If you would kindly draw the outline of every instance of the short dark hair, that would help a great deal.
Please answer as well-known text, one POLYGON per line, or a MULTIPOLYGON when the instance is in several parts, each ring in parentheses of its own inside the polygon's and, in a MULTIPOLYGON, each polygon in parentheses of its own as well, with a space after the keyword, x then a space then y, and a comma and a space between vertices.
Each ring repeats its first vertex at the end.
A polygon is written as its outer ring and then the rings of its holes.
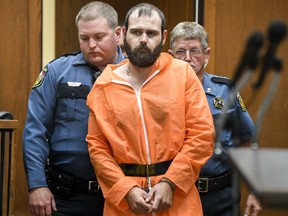
POLYGON ((138 10, 138 17, 146 16, 151 17, 154 11, 155 12, 156 12, 159 16, 161 20, 161 32, 163 36, 163 33, 166 28, 166 22, 165 17, 163 13, 160 9, 153 5, 148 3, 141 3, 132 7, 127 13, 125 19, 125 27, 127 31, 128 29, 129 19, 131 15, 133 12, 138 10))

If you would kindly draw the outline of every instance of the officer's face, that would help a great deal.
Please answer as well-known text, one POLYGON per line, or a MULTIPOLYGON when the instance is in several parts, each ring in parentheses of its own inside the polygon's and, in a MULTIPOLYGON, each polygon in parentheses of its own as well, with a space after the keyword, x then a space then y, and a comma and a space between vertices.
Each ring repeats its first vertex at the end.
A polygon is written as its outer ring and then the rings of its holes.
POLYGON ((117 43, 119 39, 121 30, 120 27, 113 29, 109 28, 108 21, 104 18, 100 18, 90 21, 86 21, 80 20, 78 23, 78 36, 79 40, 80 48, 86 60, 91 64, 96 66, 101 70, 105 68, 108 63, 114 63, 117 59, 117 43))
POLYGON ((210 48, 208 48, 204 50, 203 49, 198 39, 184 39, 180 37, 175 40, 173 49, 168 50, 173 56, 175 58, 186 61, 187 62, 191 65, 193 69, 196 73, 199 78, 202 77, 205 69, 205 67, 208 62, 210 54, 210 48))

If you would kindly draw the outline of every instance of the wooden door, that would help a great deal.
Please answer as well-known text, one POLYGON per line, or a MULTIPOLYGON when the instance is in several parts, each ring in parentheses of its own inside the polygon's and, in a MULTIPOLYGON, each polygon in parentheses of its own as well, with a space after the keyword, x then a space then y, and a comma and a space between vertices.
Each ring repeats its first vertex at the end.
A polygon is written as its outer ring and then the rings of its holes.
POLYGON ((0 13, 2 18, 0 36, 0 78, 1 82, 0 89, 0 111, 10 111, 13 115, 14 119, 18 120, 18 125, 16 141, 17 142, 16 163, 16 170, 15 191, 14 215, 19 216, 24 216, 29 215, 29 210, 27 198, 27 184, 23 166, 22 151, 22 143, 21 143, 24 124, 26 116, 28 96, 32 86, 38 75, 41 68, 41 0, 12 0, 6 1, 2 0, 0 3, 0 13))

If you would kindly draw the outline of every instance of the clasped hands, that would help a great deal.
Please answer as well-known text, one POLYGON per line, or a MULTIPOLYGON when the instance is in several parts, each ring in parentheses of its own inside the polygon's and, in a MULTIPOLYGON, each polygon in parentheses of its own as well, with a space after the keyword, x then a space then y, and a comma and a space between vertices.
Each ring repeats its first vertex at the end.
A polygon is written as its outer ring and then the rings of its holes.
POLYGON ((125 197, 131 210, 135 213, 138 214, 148 214, 165 210, 171 207, 173 202, 173 192, 170 186, 167 182, 158 182, 148 193, 141 188, 136 186, 131 189, 127 194, 125 197))

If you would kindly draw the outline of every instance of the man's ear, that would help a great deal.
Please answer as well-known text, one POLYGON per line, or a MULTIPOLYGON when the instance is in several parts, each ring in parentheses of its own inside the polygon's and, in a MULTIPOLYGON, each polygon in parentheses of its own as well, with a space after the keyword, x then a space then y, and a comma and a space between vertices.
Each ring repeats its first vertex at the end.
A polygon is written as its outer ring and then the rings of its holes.
POLYGON ((168 32, 166 31, 168 30, 164 30, 163 32, 163 36, 162 45, 164 45, 166 41, 168 32))
POLYGON ((173 57, 173 53, 172 49, 168 49, 168 53, 172 55, 173 57))
POLYGON ((205 65, 207 65, 209 61, 211 49, 212 48, 208 47, 205 54, 205 59, 204 63, 205 61, 205 65))
POLYGON ((115 29, 115 32, 117 41, 118 43, 121 36, 122 32, 122 28, 119 26, 118 25, 115 29))

